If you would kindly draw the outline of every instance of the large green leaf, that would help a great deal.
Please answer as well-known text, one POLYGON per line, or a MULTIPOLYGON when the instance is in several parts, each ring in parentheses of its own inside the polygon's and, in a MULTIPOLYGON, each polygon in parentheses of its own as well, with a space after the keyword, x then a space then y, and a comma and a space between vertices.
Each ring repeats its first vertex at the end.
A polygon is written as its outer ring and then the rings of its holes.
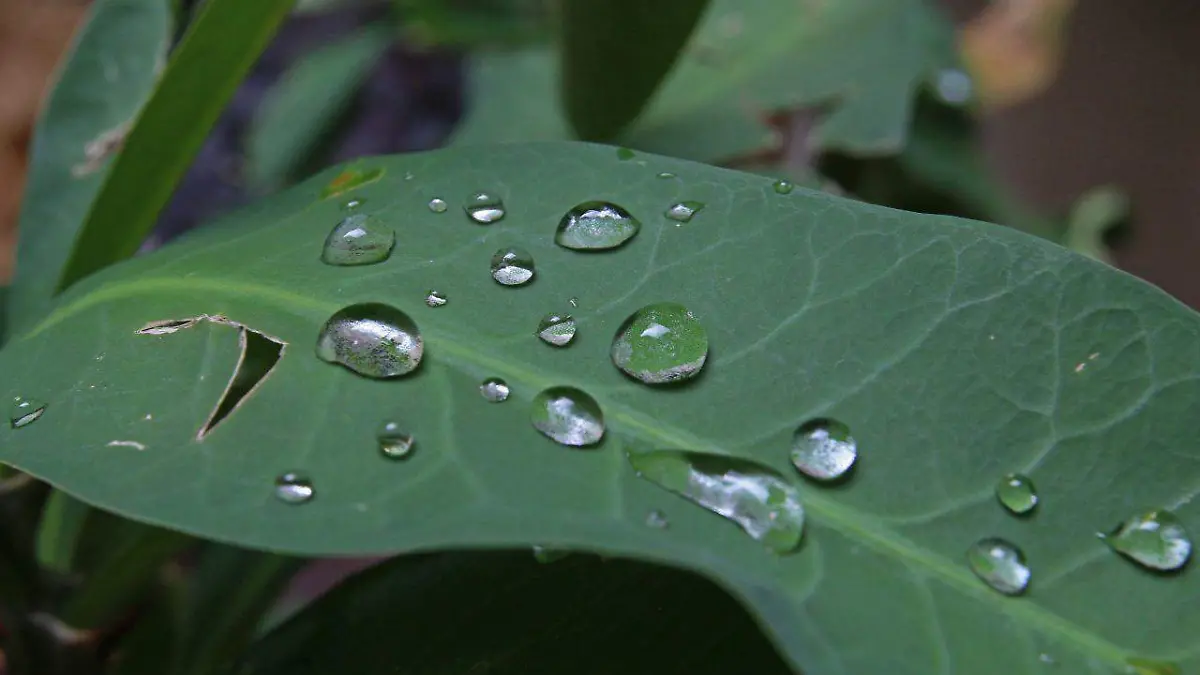
POLYGON ((1200 579, 1195 564, 1174 575, 1153 575, 1109 551, 1093 534, 1144 508, 1169 507, 1195 528, 1200 453, 1189 414, 1200 400, 1200 323, 1194 313, 1146 283, 1050 243, 994 225, 898 212, 799 189, 780 195, 767 178, 642 154, 623 162, 611 147, 550 143, 455 150, 367 161, 342 176, 330 171, 174 246, 106 270, 64 295, 51 314, 0 351, 7 395, 35 396, 49 403, 41 419, 20 429, 0 428, 0 458, 105 509, 217 539, 302 554, 356 554, 542 543, 680 565, 716 578, 758 616, 784 655, 809 675, 852 673, 1029 673, 1045 654, 1064 673, 1108 673, 1133 656, 1179 661, 1186 671, 1200 669, 1200 579), (809 519, 803 545, 792 555, 773 555, 735 526, 637 477, 622 455, 649 447, 734 454, 795 476, 809 519), (687 386, 654 389, 622 375, 609 361, 610 339, 631 311, 656 302, 684 302, 707 329, 712 352, 700 378, 687 386), (389 303, 411 315, 425 336, 425 360, 411 376, 385 381, 360 378, 313 355, 318 329, 336 310, 365 300, 389 303), (163 336, 134 334, 148 322, 216 314, 286 344, 277 366, 214 430, 197 440, 239 361, 237 325, 208 320, 163 336), (849 424, 862 454, 852 479, 830 488, 805 482, 787 466, 792 433, 800 423, 825 415, 849 424), (552 384, 580 387, 596 398, 608 420, 606 441, 591 450, 562 448, 529 425, 532 397, 552 384), (617 251, 585 254, 556 246, 554 228, 569 207, 593 199, 612 200, 643 220, 642 232, 617 251), (338 202, 351 197, 399 239, 390 260, 368 267, 322 265, 320 244, 345 214, 338 202), (976 540, 995 535, 1020 544, 1033 567, 1033 583, 1025 597, 1002 597, 970 574, 963 554, 976 540), (1016 519, 995 503, 991 488, 1009 471, 1026 471, 1043 492, 1033 518, 1016 519), (537 260, 537 276, 527 287, 501 287, 487 273, 492 253, 510 244, 526 248, 537 260), (539 318, 548 311, 574 312, 581 331, 574 345, 556 350, 532 336, 539 318), (390 418, 416 436, 416 451, 405 462, 381 458, 374 434, 390 418), (459 208, 476 189, 503 197, 508 215, 490 227, 474 224, 459 208), (275 500, 273 480, 283 471, 308 472, 317 496, 302 506, 275 500), (513 393, 504 403, 489 403, 477 389, 487 376, 506 379, 513 393), (661 215, 677 199, 707 204, 685 225, 661 215), (671 520, 665 531, 644 524, 653 509, 671 520), (449 297, 442 308, 424 305, 431 287, 449 297), (441 214, 427 207, 435 196, 455 205, 441 214), (381 179, 351 188, 374 169, 387 171, 381 179), (331 180, 346 196, 321 200, 331 180))

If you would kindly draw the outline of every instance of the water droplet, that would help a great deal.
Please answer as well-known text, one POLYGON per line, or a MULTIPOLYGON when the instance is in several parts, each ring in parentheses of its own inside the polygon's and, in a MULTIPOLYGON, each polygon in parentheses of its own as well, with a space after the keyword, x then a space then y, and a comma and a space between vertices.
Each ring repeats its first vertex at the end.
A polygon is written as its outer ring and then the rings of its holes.
POLYGON ((1041 653, 1038 658, 1041 663, 1049 665, 1053 665, 1056 664, 1056 660, 1051 654, 1047 653, 1041 653))
POLYGON ((1029 512, 1037 505, 1039 500, 1035 486, 1031 479, 1021 474, 1008 474, 999 481, 995 489, 996 497, 1006 509, 1015 514, 1024 514, 1029 512))
POLYGON ((538 545, 532 547, 533 556, 538 563, 547 564, 560 560, 570 555, 569 551, 557 549, 553 549, 538 545))
POLYGON ((36 421, 44 414, 47 404, 39 400, 17 396, 14 398, 10 411, 10 424, 12 429, 18 429, 26 426, 36 421))
POLYGON ((482 191, 471 196, 464 207, 465 212, 474 222, 482 224, 492 224, 502 219, 506 214, 504 204, 499 197, 482 191))
POLYGON ((637 234, 640 229, 640 222, 619 206, 607 202, 592 201, 582 203, 568 211, 559 222, 555 237, 556 243, 566 248, 576 250, 603 250, 619 247, 637 234))
POLYGON ((938 72, 935 79, 935 89, 940 99, 947 104, 956 105, 966 104, 971 99, 973 91, 973 83, 971 77, 965 72, 959 69, 949 68, 938 72))
POLYGON ((657 178, 662 179, 671 179, 676 177, 676 174, 669 172, 664 172, 657 173, 657 178))
POLYGON ((616 149, 616 153, 618 160, 627 161, 636 158, 636 153, 632 149, 621 147, 616 149))
POLYGON ((1126 672, 1130 675, 1181 675, 1182 671, 1177 664, 1161 661, 1135 657, 1131 657, 1126 659, 1127 668, 1126 672))
POLYGON ((809 421, 799 427, 794 434, 791 452, 791 459, 794 466, 805 475, 822 481, 835 480, 845 475, 852 468, 857 458, 857 447, 848 426, 835 420, 822 418, 809 421))
POLYGON ((572 308, 578 308, 579 304, 579 299, 576 297, 571 297, 568 301, 572 308))
POLYGON ((342 208, 347 211, 353 211, 361 207, 365 203, 365 199, 360 199, 356 198, 354 199, 350 199, 346 201, 342 204, 342 208))
POLYGON ((669 521, 666 515, 660 510, 652 510, 647 515, 645 519, 645 524, 649 527, 656 529, 665 529, 669 527, 669 521))
POLYGON ((310 501, 315 495, 315 489, 310 479, 301 473, 288 472, 277 477, 275 481, 275 494, 278 499, 289 504, 300 504, 310 501))
POLYGON ((1153 510, 1135 515, 1123 522, 1107 535, 1100 535, 1112 549, 1148 568, 1167 571, 1181 568, 1189 559, 1193 546, 1182 524, 1172 512, 1165 510, 1153 510))
POLYGON ((389 421, 382 424, 377 434, 377 440, 381 454, 390 459, 402 459, 408 457, 414 448, 415 442, 414 436, 404 431, 398 423, 393 421, 389 421))
POLYGON ((404 375, 417 368, 423 355, 423 340, 416 325, 407 314, 393 307, 380 303, 363 303, 349 306, 333 314, 321 329, 316 348, 317 356, 325 361, 338 364, 367 377, 386 378, 404 375))
POLYGON ((353 214, 346 217, 334 227, 325 240, 321 255, 321 261, 327 264, 341 266, 373 264, 388 260, 395 243, 394 229, 380 224, 367 214, 353 214))
POLYGON ((1025 591, 1030 581, 1031 571, 1025 561, 1024 555, 1016 546, 1005 540, 997 538, 985 538, 974 544, 967 552, 967 561, 972 572, 992 588, 1006 595, 1018 595, 1025 591))
POLYGON ((664 215, 670 219, 682 223, 690 222, 694 215, 704 208, 705 204, 698 201, 682 201, 671 206, 665 211, 664 215))
POLYGON ((629 317, 617 332, 611 348, 611 357, 615 365, 629 375, 645 383, 658 384, 688 379, 699 373, 707 358, 708 342, 706 330, 687 308, 677 303, 659 303, 644 307, 629 317))
POLYGON ((510 393, 510 389, 506 382, 499 378, 488 378, 480 384, 479 390, 484 399, 490 402, 495 403, 502 402, 508 399, 510 393))
POLYGON ((542 340, 548 344, 559 347, 567 346, 575 337, 577 330, 576 320, 571 315, 550 313, 543 317, 539 322, 536 335, 542 340))
POLYGON ((503 285, 510 286, 522 285, 530 281, 535 274, 534 258, 524 249, 513 247, 507 247, 496 252, 491 259, 491 273, 494 280, 503 285))
POLYGON ((534 427, 551 439, 566 446, 580 447, 593 445, 599 443, 605 432, 603 414, 598 403, 587 393, 573 387, 555 386, 540 392, 533 400, 531 412, 531 420, 534 427))
POLYGON ((443 213, 447 211, 448 205, 446 201, 440 198, 433 198, 428 203, 428 207, 431 212, 438 213, 443 213))
POLYGON ((385 173, 384 168, 364 169, 357 167, 350 167, 345 169, 329 182, 322 190, 321 194, 322 198, 328 198, 340 195, 344 193, 362 186, 379 180, 385 173))
POLYGON ((774 181, 773 188, 776 193, 784 195, 789 194, 794 190, 795 186, 791 181, 784 179, 774 181))
POLYGON ((448 297, 444 294, 436 290, 430 289, 425 299, 426 305, 434 308, 444 306, 448 301, 448 297))
POLYGON ((727 456, 685 451, 661 450, 641 453, 627 453, 628 460, 639 476, 683 497, 734 522, 749 535, 776 553, 786 553, 798 548, 803 535, 804 513, 798 490, 782 476, 768 467, 749 460, 727 456))

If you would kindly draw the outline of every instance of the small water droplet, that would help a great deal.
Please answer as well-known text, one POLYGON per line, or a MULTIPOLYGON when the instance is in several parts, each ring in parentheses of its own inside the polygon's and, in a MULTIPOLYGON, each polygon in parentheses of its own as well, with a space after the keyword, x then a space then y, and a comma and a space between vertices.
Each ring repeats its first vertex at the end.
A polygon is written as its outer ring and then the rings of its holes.
POLYGON ((1126 659, 1127 668, 1126 672, 1130 675, 1181 675, 1182 671, 1177 664, 1168 662, 1136 657, 1131 657, 1126 659))
POLYGON ((621 147, 616 149, 616 153, 618 160, 625 161, 631 160, 636 157, 636 153, 632 149, 621 147))
POLYGON ((647 515, 645 519, 645 524, 649 527, 656 529, 665 529, 669 527, 669 521, 666 515, 660 510, 652 510, 647 515))
POLYGON ((1138 514, 1124 521, 1107 535, 1100 535, 1113 550, 1148 568, 1166 571, 1179 569, 1187 562, 1192 551, 1192 543, 1182 524, 1172 512, 1165 510, 1153 510, 1138 514))
POLYGON ((444 294, 436 290, 432 289, 427 294, 425 301, 426 305, 433 308, 444 306, 448 301, 448 297, 444 294))
POLYGON ((660 450, 640 453, 627 453, 627 458, 639 477, 646 479, 732 521, 755 540, 761 542, 775 553, 786 553, 798 548, 803 535, 804 513, 797 489, 776 471, 754 461, 722 455, 672 450, 660 450))
POLYGON ((526 250, 515 247, 507 247, 496 252, 491 259, 491 273, 494 280, 503 285, 510 286, 522 285, 530 281, 535 275, 535 266, 533 257, 526 250))
POLYGON ((857 445, 850 433, 849 427, 833 419, 821 418, 807 422, 799 427, 794 433, 791 452, 791 459, 794 466, 805 475, 823 481, 835 480, 845 475, 855 464, 857 457, 857 445))
POLYGON ((362 303, 349 306, 333 314, 322 328, 317 341, 316 355, 324 361, 340 364, 357 373, 371 378, 386 378, 404 375, 417 368, 423 355, 423 340, 416 325, 407 314, 393 307, 380 303, 362 303))
POLYGON ((409 456, 413 449, 415 444, 414 436, 406 432, 397 422, 389 421, 382 424, 377 434, 377 438, 379 449, 382 455, 390 459, 403 459, 409 456))
POLYGON ((985 538, 974 544, 967 552, 967 561, 972 572, 993 589, 1007 595, 1018 595, 1026 590, 1030 582, 1031 572, 1025 561, 1024 554, 1016 546, 1005 540, 998 538, 985 538))
POLYGON ((567 249, 586 251, 612 249, 620 246, 635 236, 640 229, 640 222, 622 208, 612 203, 597 201, 583 202, 568 211, 559 222, 554 241, 567 249))
POLYGON ((443 213, 447 211, 448 205, 446 201, 440 198, 433 198, 428 203, 429 210, 434 213, 443 213))
POLYGON ((677 303, 658 303, 641 308, 626 320, 615 335, 611 350, 611 357, 615 365, 625 373, 645 383, 658 384, 688 379, 699 373, 707 358, 708 342, 706 330, 687 308, 677 303))
POLYGON ((576 297, 571 297, 568 301, 572 308, 578 308, 579 304, 579 299, 576 297))
POLYGON ((275 494, 278 499, 289 504, 300 504, 310 501, 315 495, 315 489, 311 480, 306 476, 300 473, 288 472, 277 477, 275 481, 275 494))
POLYGON ((605 432, 603 413, 598 403, 584 391, 568 386, 555 386, 542 391, 532 400, 531 419, 533 426, 546 436, 563 445, 575 447, 591 446, 600 442, 605 432))
POLYGON ((475 222, 481 224, 491 224, 501 220, 506 214, 505 207, 500 197, 479 191, 470 197, 464 207, 465 212, 475 222))
POLYGON ((10 410, 10 424, 12 429, 19 429, 35 422, 43 415, 47 407, 46 403, 36 399, 17 396, 13 400, 10 410))
POLYGON ((784 179, 774 181, 773 188, 776 193, 783 195, 789 194, 794 190, 795 186, 791 181, 784 179))
POLYGON ((479 390, 484 399, 490 402, 495 403, 502 402, 508 399, 510 393, 510 389, 506 382, 502 379, 493 377, 484 380, 480 385, 479 390))
POLYGON ((577 330, 576 320, 571 315, 550 313, 543 317, 540 321, 537 328, 537 336, 548 344, 559 347, 567 346, 575 338, 577 330))
POLYGON ((549 548, 535 544, 532 548, 534 558, 538 563, 547 564, 555 562, 564 558, 570 555, 570 551, 549 548))
POLYGON ((676 174, 669 172, 664 172, 657 173, 657 178, 662 179, 671 179, 676 177, 676 174))
POLYGON ((331 265, 341 266, 375 264, 384 261, 390 256, 395 243, 394 229, 378 223, 374 218, 366 214, 353 214, 346 217, 335 226, 325 240, 321 255, 322 262, 331 265))
POLYGON ((1056 659, 1050 654, 1046 653, 1041 653, 1038 658, 1041 663, 1049 665, 1053 665, 1057 663, 1056 659))
POLYGON ((682 201, 671 206, 663 213, 667 218, 682 223, 690 222, 694 215, 704 208, 705 203, 697 201, 682 201))
POLYGON ((354 198, 346 201, 342 204, 342 208, 347 211, 353 211, 361 207, 365 203, 365 199, 354 198))
POLYGON ((947 68, 938 72, 935 79, 935 89, 940 99, 947 104, 960 106, 970 101, 973 93, 973 81, 967 73, 959 69, 953 68, 947 68))
POLYGON ((1024 514, 1032 511, 1039 501, 1035 486, 1030 478, 1021 474, 1007 474, 997 484, 995 490, 996 497, 1006 509, 1015 514, 1024 514))

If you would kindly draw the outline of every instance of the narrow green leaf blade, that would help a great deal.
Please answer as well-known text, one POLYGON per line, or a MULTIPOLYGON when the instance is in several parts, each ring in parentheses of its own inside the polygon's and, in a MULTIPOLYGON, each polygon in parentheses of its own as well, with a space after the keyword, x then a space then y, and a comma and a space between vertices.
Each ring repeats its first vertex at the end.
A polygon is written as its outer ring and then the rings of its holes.
POLYGON ((88 505, 63 492, 57 490, 51 493, 44 508, 38 525, 37 538, 37 558, 42 567, 63 574, 69 574, 72 570, 77 543, 91 509, 88 505))

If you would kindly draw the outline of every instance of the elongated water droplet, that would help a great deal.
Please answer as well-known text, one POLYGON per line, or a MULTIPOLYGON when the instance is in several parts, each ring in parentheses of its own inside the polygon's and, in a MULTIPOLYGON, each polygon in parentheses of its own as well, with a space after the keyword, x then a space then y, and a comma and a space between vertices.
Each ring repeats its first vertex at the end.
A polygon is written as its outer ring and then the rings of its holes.
POLYGON ((389 421, 382 424, 377 434, 378 446, 381 454, 390 459, 403 459, 409 456, 415 446, 415 439, 413 435, 406 432, 397 422, 389 421))
POLYGON ((10 424, 12 429, 18 429, 26 426, 38 420, 44 413, 48 404, 37 399, 22 397, 19 396, 14 398, 10 410, 10 424))
POLYGON ((1039 499, 1034 484, 1030 478, 1021 474, 1008 474, 999 481, 995 490, 997 498, 1006 509, 1015 514, 1024 514, 1030 512, 1038 503, 1039 499))
POLYGON ((1181 568, 1188 560, 1192 551, 1192 543, 1182 524, 1172 512, 1165 510, 1153 510, 1135 515, 1123 522, 1107 535, 1100 535, 1113 550, 1148 568, 1167 571, 1181 568))
POLYGON ((1014 544, 999 538, 985 538, 974 544, 967 552, 967 561, 972 572, 992 588, 1001 593, 1008 595, 1017 595, 1023 593, 1029 585, 1031 572, 1025 561, 1024 554, 1014 544))
POLYGON ((275 481, 275 494, 278 499, 289 504, 300 504, 310 501, 315 495, 315 489, 310 479, 301 473, 288 472, 277 477, 275 481))
POLYGON ((554 549, 538 545, 534 545, 532 548, 534 558, 538 563, 547 564, 560 560, 570 555, 570 552, 566 550, 554 549))
POLYGON ((464 206, 464 210, 474 222, 487 225, 499 221, 506 215, 505 207, 500 197, 484 192, 480 192, 472 195, 464 206))
POLYGON ((1127 670, 1128 675, 1182 675, 1182 671, 1177 664, 1168 662, 1150 659, 1134 657, 1126 658, 1127 670))
POLYGON ((365 199, 358 198, 354 198, 346 201, 342 204, 342 208, 347 211, 353 211, 358 209, 365 203, 365 199))
POLYGON ((533 257, 526 250, 515 247, 507 247, 496 252, 491 259, 491 273, 494 280, 503 285, 510 286, 522 285, 530 281, 535 276, 535 266, 533 257))
POLYGON ((616 151, 617 158, 622 161, 626 161, 636 158, 636 153, 631 149, 623 147, 619 147, 616 151))
POLYGON ((363 303, 349 306, 333 314, 321 330, 316 347, 317 356, 327 362, 340 364, 357 373, 371 378, 387 378, 405 375, 419 366, 423 353, 423 340, 416 325, 407 314, 393 307, 380 303, 363 303))
POLYGON ((669 172, 661 172, 657 174, 657 178, 662 179, 671 179, 676 177, 676 174, 669 172))
POLYGON ((443 213, 447 211, 448 205, 446 201, 440 198, 433 198, 428 203, 429 210, 434 213, 443 213))
POLYGON ((640 222, 619 206, 607 202, 589 201, 578 205, 567 212, 560 221, 555 236, 556 243, 568 249, 584 251, 604 250, 619 247, 637 234, 640 229, 640 222))
POLYGON ((773 469, 750 460, 720 455, 684 451, 660 450, 640 453, 627 453, 628 460, 638 476, 648 480, 732 521, 754 539, 776 553, 786 553, 798 548, 803 535, 804 512, 797 489, 773 469))
POLYGON ((649 527, 656 529, 665 529, 669 527, 669 521, 666 515, 660 510, 652 510, 647 515, 645 519, 645 524, 649 527))
POLYGON ((363 265, 382 262, 390 256, 395 243, 394 230, 377 222, 374 218, 366 214, 353 214, 346 217, 336 225, 327 237, 322 248, 321 259, 326 264, 340 266, 363 265))
POLYGON ((488 378, 481 383, 479 389, 481 394, 487 401, 495 403, 502 402, 508 399, 510 392, 510 388, 504 380, 499 378, 488 378))
POLYGON ((664 215, 670 219, 682 223, 690 222, 694 215, 704 208, 705 204, 698 201, 683 201, 672 205, 665 211, 664 215))
POLYGON ((448 301, 447 296, 437 290, 431 289, 426 296, 425 301, 426 305, 433 308, 444 306, 448 301))
POLYGON ((589 446, 599 443, 605 432, 603 413, 598 403, 584 391, 572 387, 554 386, 541 392, 532 400, 531 419, 533 426, 546 436, 563 445, 575 447, 589 446))
POLYGON ((794 434, 791 452, 791 459, 794 466, 805 475, 823 481, 834 480, 843 476, 852 468, 857 458, 857 447, 848 427, 843 423, 830 419, 822 418, 807 422, 799 427, 794 434))
POLYGON ((571 343, 577 332, 577 322, 572 316, 565 314, 557 314, 551 313, 543 317, 540 321, 537 328, 537 336, 546 343, 558 347, 564 347, 571 343))
POLYGON ((795 185, 791 181, 784 179, 774 181, 773 188, 776 193, 785 195, 791 193, 794 189, 795 185))
POLYGON ((611 357, 615 365, 625 373, 645 383, 658 384, 688 379, 699 373, 707 358, 708 342, 706 330, 687 308, 677 303, 660 303, 643 307, 628 318, 617 332, 611 347, 611 357))

